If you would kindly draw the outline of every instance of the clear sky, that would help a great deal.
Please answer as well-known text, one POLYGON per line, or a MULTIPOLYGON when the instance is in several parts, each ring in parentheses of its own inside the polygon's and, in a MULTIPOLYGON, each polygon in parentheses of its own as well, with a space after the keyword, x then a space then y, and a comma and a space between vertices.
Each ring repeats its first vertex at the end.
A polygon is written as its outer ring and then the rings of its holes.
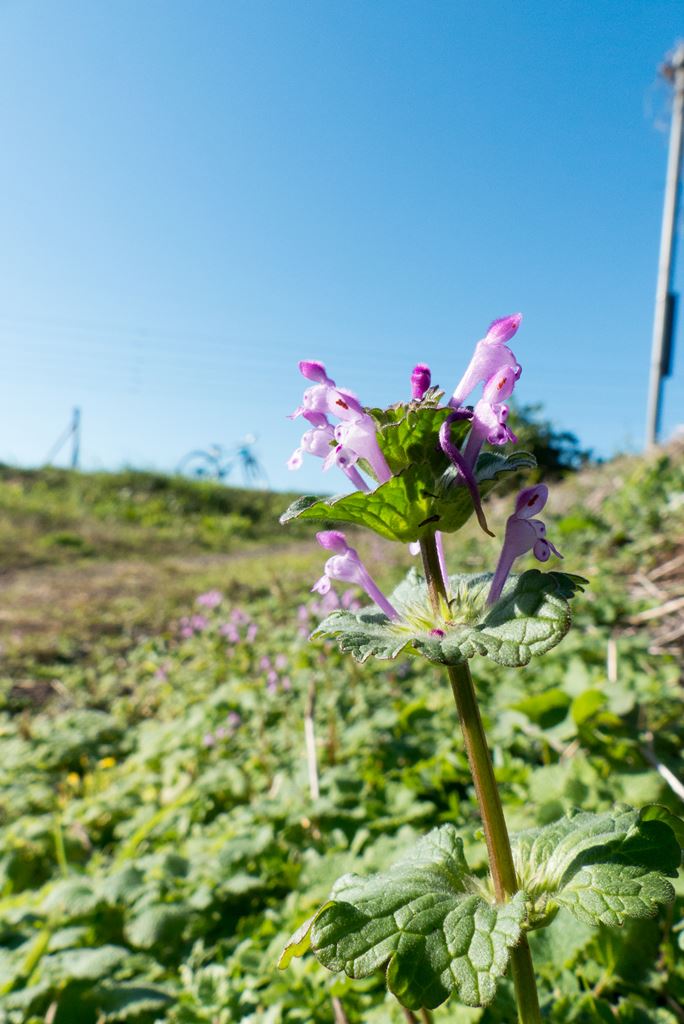
MULTIPOLYGON (((3 347, 0 460, 40 464, 77 404, 82 409, 84 466, 172 468, 187 450, 254 432, 273 485, 321 489, 320 463, 311 461, 296 477, 284 465, 302 430, 285 418, 301 396, 298 358, 322 358, 335 378, 371 405, 406 397, 410 370, 417 360, 432 364, 434 381, 451 390, 490 319, 520 309, 526 315, 514 349, 524 369, 517 393, 522 401, 542 401, 550 417, 603 455, 642 444, 669 113, 669 89, 656 76, 660 60, 684 32, 682 0, 365 0, 55 0, 0 0, 0 338, 3 347)), ((666 392, 665 433, 684 420, 684 318, 680 317, 679 350, 666 392)))

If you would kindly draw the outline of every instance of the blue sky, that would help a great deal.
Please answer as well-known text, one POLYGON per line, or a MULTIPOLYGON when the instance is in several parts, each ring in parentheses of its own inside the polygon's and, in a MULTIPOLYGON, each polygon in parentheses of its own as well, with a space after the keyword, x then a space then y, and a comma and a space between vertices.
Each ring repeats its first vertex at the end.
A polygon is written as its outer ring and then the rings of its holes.
MULTIPOLYGON (((86 467, 151 466, 171 469, 187 450, 256 433, 263 462, 275 487, 321 489, 318 462, 290 475, 284 465, 301 431, 284 417, 299 401, 298 358, 322 358, 335 378, 370 405, 406 397, 412 364, 427 360, 438 383, 451 390, 490 319, 520 309, 526 316, 514 349, 524 368, 517 393, 522 401, 543 401, 548 416, 604 455, 642 444, 669 110, 668 88, 658 80, 657 66, 684 30, 681 3, 658 0, 421 2, 341 0, 61 1, 0 0, 0 338, 4 353, 0 410, 0 460, 39 464, 77 405, 83 409, 83 454, 86 467)), ((684 420, 684 354, 680 321, 679 350, 666 392, 664 433, 684 420)))

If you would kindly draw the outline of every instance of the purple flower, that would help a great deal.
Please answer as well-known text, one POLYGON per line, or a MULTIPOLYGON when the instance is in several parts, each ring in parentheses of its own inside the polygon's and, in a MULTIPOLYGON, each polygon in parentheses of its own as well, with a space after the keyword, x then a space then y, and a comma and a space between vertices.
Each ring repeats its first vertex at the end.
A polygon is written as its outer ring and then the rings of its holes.
POLYGON ((506 366, 511 367, 518 378, 521 370, 514 355, 505 343, 514 336, 522 320, 522 314, 517 313, 494 321, 490 326, 484 338, 477 342, 474 353, 464 375, 455 390, 449 403, 454 408, 461 407, 478 383, 488 381, 497 371, 506 366))
POLYGON ((202 632, 208 625, 208 620, 206 616, 198 614, 196 614, 190 617, 190 627, 196 632, 202 632))
POLYGON ((210 748, 214 746, 216 741, 214 735, 211 733, 206 733, 203 737, 202 742, 205 747, 210 748))
POLYGON ((246 633, 246 639, 248 643, 252 644, 258 633, 258 628, 255 623, 251 623, 248 627, 246 633))
POLYGON ((220 604, 223 599, 223 594, 219 591, 214 589, 200 595, 196 599, 196 605, 209 609, 214 609, 220 604))
POLYGON ((259 666, 261 670, 266 671, 271 670, 271 662, 269 656, 262 656, 259 662, 259 666))
POLYGON ((548 488, 543 483, 533 487, 524 489, 517 496, 514 513, 507 520, 504 543, 486 603, 493 604, 498 600, 515 559, 531 550, 541 562, 547 561, 552 553, 561 558, 564 557, 546 537, 546 528, 543 522, 533 517, 544 508, 548 498, 548 488))
POLYGON ((304 416, 312 425, 311 429, 307 430, 301 437, 299 446, 294 450, 287 463, 289 470, 297 470, 302 466, 304 452, 325 459, 330 453, 331 443, 334 443, 334 428, 329 422, 325 413, 321 412, 304 412, 304 416))
POLYGON ((517 436, 506 426, 510 408, 503 401, 511 395, 518 377, 512 366, 502 366, 485 384, 483 396, 476 404, 473 411, 472 427, 463 452, 466 462, 473 469, 479 453, 485 440, 495 446, 517 441, 517 436))
POLYGON ((238 712, 230 711, 227 717, 227 721, 230 728, 234 731, 238 729, 242 723, 241 715, 238 712))
POLYGON ((215 736, 217 740, 224 740, 229 737, 230 733, 228 729, 223 726, 219 726, 215 732, 215 736))
POLYGON ((357 458, 363 458, 368 462, 379 483, 387 482, 393 476, 378 443, 376 422, 371 417, 363 411, 352 418, 347 418, 335 428, 335 438, 346 452, 353 452, 357 458))
POLYGON ((323 363, 316 361, 311 361, 303 360, 299 362, 299 370, 305 378, 320 384, 324 384, 333 387, 335 386, 335 382, 328 377, 323 363))
POLYGON ((325 596, 330 590, 331 580, 340 580, 360 586, 391 620, 399 619, 397 611, 385 597, 363 565, 356 551, 348 545, 345 535, 338 531, 321 531, 316 534, 319 545, 335 553, 325 563, 324 574, 311 589, 325 596))
POLYGON ((315 381, 312 387, 306 389, 300 406, 291 415, 291 419, 303 414, 312 424, 312 430, 305 432, 298 447, 287 462, 291 469, 299 468, 305 451, 325 458, 324 470, 336 465, 344 471, 357 489, 369 490, 355 466, 359 458, 366 459, 380 484, 391 478, 391 472, 377 442, 377 428, 375 422, 364 410, 357 397, 350 391, 337 387, 334 381, 328 376, 322 363, 311 361, 299 363, 300 370, 306 378, 315 381), (333 430, 327 418, 328 414, 336 417, 342 422, 333 430), (337 445, 331 449, 332 440, 337 441, 337 445))
POLYGON ((431 384, 431 372, 429 367, 425 364, 417 364, 414 368, 411 374, 411 391, 413 400, 421 400, 431 384))
POLYGON ((315 361, 300 361, 299 366, 300 372, 308 379, 315 381, 312 387, 306 389, 303 395, 302 404, 291 414, 290 418, 294 419, 301 415, 305 415, 313 413, 329 413, 342 418, 345 414, 363 413, 362 407, 353 393, 343 388, 338 388, 333 380, 328 377, 323 364, 315 361))
POLYGON ((219 628, 219 634, 224 637, 229 643, 236 644, 240 643, 240 635, 236 626, 232 623, 224 623, 219 628))
POLYGON ((275 668, 280 671, 286 668, 288 664, 288 659, 284 654, 280 653, 276 655, 274 662, 275 668))

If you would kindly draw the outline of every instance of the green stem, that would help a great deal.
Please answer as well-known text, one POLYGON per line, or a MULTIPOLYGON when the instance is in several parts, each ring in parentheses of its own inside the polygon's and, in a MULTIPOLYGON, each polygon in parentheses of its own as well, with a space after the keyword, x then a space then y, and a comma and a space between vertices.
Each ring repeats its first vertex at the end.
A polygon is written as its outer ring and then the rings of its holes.
MULTIPOLYGON (((464 738, 466 751, 482 819, 488 852, 491 875, 497 900, 503 902, 519 890, 505 817, 467 660, 447 668, 464 738)), ((520 1024, 542 1024, 532 959, 527 939, 525 935, 511 953, 511 962, 520 1024)), ((442 602, 446 600, 445 584, 441 574, 434 537, 420 542, 430 599, 436 616, 441 614, 442 602)))
POLYGON ((61 873, 63 877, 68 877, 69 871, 60 816, 56 813, 53 823, 53 833, 56 859, 61 873))
POLYGON ((434 534, 424 540, 420 541, 420 546, 429 598, 434 612, 438 618, 442 618, 448 610, 448 599, 445 584, 442 575, 436 543, 434 534))

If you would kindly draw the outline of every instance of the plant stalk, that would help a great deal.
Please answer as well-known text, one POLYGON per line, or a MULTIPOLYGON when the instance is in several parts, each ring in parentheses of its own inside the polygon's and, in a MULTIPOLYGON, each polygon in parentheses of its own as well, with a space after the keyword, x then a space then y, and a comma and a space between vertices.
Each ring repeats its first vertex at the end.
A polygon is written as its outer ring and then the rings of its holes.
MULTIPOLYGON (((467 659, 447 668, 464 739, 466 751, 483 824, 495 894, 498 901, 503 902, 519 890, 503 809, 467 659)), ((527 939, 525 934, 510 955, 520 1024, 541 1024, 541 1015, 531 954, 527 939)), ((433 537, 420 542, 428 590, 434 613, 441 616, 443 604, 447 600, 444 581, 440 569, 435 541, 433 537)))

